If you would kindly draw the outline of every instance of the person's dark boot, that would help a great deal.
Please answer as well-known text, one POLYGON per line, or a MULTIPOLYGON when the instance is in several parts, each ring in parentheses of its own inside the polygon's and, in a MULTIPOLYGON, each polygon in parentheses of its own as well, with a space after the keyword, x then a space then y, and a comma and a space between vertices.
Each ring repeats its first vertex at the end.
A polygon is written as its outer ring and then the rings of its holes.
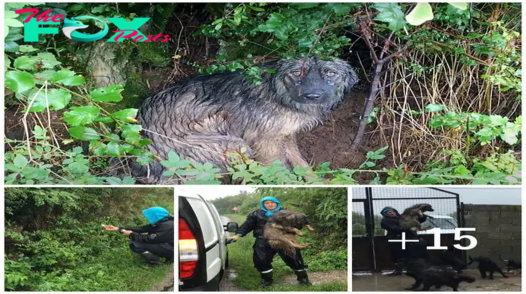
POLYGON ((392 272, 386 275, 389 276, 395 276, 402 275, 403 273, 403 265, 400 261, 400 263, 395 263, 395 270, 392 272))
POLYGON ((161 258, 157 256, 152 253, 147 251, 148 252, 143 252, 142 254, 150 265, 157 266, 162 264, 161 258))
POLYGON ((308 285, 306 286, 312 285, 309 280, 308 277, 306 270, 297 270, 299 271, 295 271, 296 277, 297 275, 297 279, 299 283, 299 284, 304 285, 308 285))
POLYGON ((272 285, 273 281, 273 272, 272 271, 265 273, 261 273, 261 274, 262 280, 263 278, 261 285, 260 283, 260 287, 268 287, 272 285))

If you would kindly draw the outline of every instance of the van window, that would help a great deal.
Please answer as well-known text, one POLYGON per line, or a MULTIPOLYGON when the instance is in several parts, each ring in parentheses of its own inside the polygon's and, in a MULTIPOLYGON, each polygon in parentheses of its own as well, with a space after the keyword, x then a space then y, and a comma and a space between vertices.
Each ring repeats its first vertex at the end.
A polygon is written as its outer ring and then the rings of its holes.
POLYGON ((205 248, 207 248, 215 244, 219 240, 219 236, 217 234, 217 229, 213 226, 215 226, 215 222, 213 216, 212 216, 206 203, 201 200, 202 199, 187 198, 188 202, 192 207, 199 221, 203 235, 205 248))

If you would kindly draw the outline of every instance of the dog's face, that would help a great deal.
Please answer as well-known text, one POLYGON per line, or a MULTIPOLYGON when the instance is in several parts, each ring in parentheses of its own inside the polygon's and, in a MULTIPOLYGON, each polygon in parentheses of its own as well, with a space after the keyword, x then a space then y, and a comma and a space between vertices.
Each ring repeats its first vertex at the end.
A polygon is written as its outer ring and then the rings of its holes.
POLYGON ((278 71, 274 78, 274 85, 283 103, 289 106, 293 106, 293 103, 304 104, 328 106, 332 107, 338 103, 357 81, 357 76, 353 69, 344 61, 339 59, 325 60, 312 57, 293 60, 285 60, 278 62, 278 71))
POLYGON ((422 212, 434 212, 434 210, 430 204, 422 204, 419 210, 422 212))

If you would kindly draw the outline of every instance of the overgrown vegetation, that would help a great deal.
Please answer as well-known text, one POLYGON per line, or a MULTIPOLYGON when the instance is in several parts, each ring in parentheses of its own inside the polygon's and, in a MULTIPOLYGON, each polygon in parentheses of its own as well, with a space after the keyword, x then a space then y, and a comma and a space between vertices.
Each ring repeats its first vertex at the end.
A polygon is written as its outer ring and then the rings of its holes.
POLYGON ((196 58, 188 50, 203 46, 183 46, 182 34, 190 29, 182 26, 171 42, 156 47, 149 43, 122 42, 113 54, 137 62, 120 70, 132 72, 126 85, 95 86, 100 78, 89 65, 90 52, 96 52, 96 42, 84 43, 71 41, 62 35, 41 35, 38 43, 23 43, 22 20, 29 14, 17 15, 15 11, 26 6, 51 11, 50 15, 92 15, 105 21, 108 17, 122 17, 128 21, 145 13, 151 14, 155 21, 152 30, 169 28, 173 9, 185 11, 185 4, 40 4, 6 3, 5 62, 6 105, 22 111, 11 118, 22 123, 20 134, 6 137, 5 172, 6 184, 134 184, 135 178, 110 176, 109 172, 120 167, 109 158, 134 159, 145 165, 155 160, 167 167, 166 176, 185 179, 188 184, 215 184, 224 176, 230 176, 244 184, 352 184, 365 182, 395 184, 520 184, 521 161, 520 155, 522 123, 521 114, 521 3, 470 3, 465 11, 449 4, 432 3, 434 19, 418 26, 409 25, 404 18, 416 4, 408 3, 254 3, 201 4, 207 16, 191 33, 198 42, 206 39, 206 53, 196 58), (349 60, 361 73, 362 87, 374 88, 370 100, 375 103, 374 112, 363 114, 369 123, 366 137, 379 136, 383 144, 376 150, 365 150, 366 160, 359 166, 331 168, 328 162, 305 168, 285 169, 277 162, 271 166, 263 166, 250 160, 237 163, 225 174, 211 164, 191 163, 172 152, 168 158, 158 158, 146 149, 150 141, 141 137, 142 128, 135 118, 140 101, 131 103, 151 92, 140 77, 140 63, 161 67, 168 65, 173 56, 172 79, 184 76, 185 64, 195 64, 198 71, 205 73, 228 70, 241 70, 257 84, 261 70, 257 65, 265 60, 313 55, 325 57, 336 56, 349 60), (370 58, 372 52, 387 59, 376 83, 371 84, 378 61, 370 58))
POLYGON ((139 256, 130 251, 127 238, 118 233, 102 230, 101 223, 119 226, 141 226, 148 223, 140 211, 152 206, 161 206, 174 213, 173 189, 168 188, 16 188, 5 188, 5 289, 9 291, 148 291, 161 290, 157 284, 166 279, 169 272, 173 270, 173 263, 152 268, 139 256))
MULTIPOLYGON (((212 201, 220 213, 241 224, 245 221, 247 215, 251 212, 258 209, 261 198, 268 196, 274 196, 282 202, 282 207, 307 214, 310 222, 316 231, 311 233, 306 231, 304 236, 297 239, 302 243, 312 243, 312 246, 302 251, 302 255, 308 267, 309 272, 337 270, 347 270, 347 205, 348 197, 346 188, 259 188, 253 193, 243 193, 239 195, 225 197, 212 201), (235 215, 231 210, 234 206, 240 209, 235 215)), ((230 261, 230 266, 234 268, 238 276, 234 281, 240 288, 248 290, 259 290, 260 277, 252 262, 252 247, 254 239, 251 233, 232 244, 228 245, 230 261)), ((332 284, 324 284, 320 280, 318 285, 307 287, 278 283, 269 289, 269 291, 344 291, 347 286, 346 280, 332 284)), ((281 276, 294 274, 276 254, 273 264, 275 278, 278 282, 281 276)))

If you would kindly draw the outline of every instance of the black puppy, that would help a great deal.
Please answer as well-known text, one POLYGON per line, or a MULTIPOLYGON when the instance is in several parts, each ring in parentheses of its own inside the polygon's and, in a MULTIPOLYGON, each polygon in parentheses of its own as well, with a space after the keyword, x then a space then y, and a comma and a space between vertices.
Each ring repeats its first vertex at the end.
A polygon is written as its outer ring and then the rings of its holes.
POLYGON ((463 270, 467 268, 467 264, 457 257, 458 256, 454 253, 454 249, 453 245, 448 245, 448 249, 442 252, 440 256, 443 262, 449 265, 451 265, 453 269, 459 273, 462 273, 462 269, 463 270))
POLYGON ((486 257, 480 256, 474 259, 469 256, 470 261, 468 265, 472 264, 474 262, 478 262, 478 268, 482 279, 486 279, 487 277, 486 273, 489 272, 489 279, 494 279, 493 274, 495 272, 499 272, 504 278, 508 278, 507 277, 502 271, 498 265, 490 259, 486 257))
POLYGON ((465 281, 471 283, 475 281, 475 278, 465 274, 458 273, 454 270, 440 266, 433 266, 424 259, 420 258, 407 260, 407 275, 412 277, 415 279, 415 283, 409 288, 406 290, 417 290, 423 283, 423 291, 428 291, 433 285, 437 288, 444 286, 452 287, 453 291, 458 291, 459 282, 465 281))
POLYGON ((511 259, 507 260, 504 261, 506 261, 507 271, 508 273, 510 270, 511 269, 521 269, 521 263, 520 261, 516 261, 511 259))

